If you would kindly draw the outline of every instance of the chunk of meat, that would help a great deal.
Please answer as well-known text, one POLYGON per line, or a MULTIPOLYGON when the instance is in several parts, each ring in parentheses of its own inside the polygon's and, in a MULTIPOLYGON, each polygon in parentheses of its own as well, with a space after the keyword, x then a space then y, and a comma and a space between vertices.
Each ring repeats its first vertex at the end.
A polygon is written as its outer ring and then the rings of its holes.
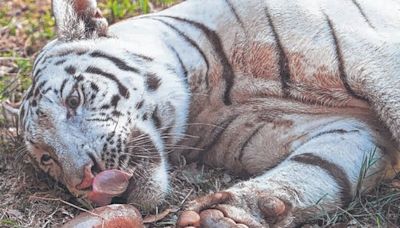
POLYGON ((134 228, 144 228, 142 217, 139 211, 135 207, 131 205, 126 205, 114 204, 106 206, 97 208, 91 211, 91 213, 86 212, 82 213, 67 223, 62 226, 62 228, 102 228, 100 227, 115 228, 127 227, 134 228))

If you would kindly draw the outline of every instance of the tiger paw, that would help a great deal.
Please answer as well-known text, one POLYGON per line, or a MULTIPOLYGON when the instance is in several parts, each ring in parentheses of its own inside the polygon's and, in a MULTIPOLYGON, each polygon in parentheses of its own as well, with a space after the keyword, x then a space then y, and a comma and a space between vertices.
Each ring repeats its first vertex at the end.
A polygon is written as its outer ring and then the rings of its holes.
POLYGON ((230 192, 220 192, 201 197, 189 203, 186 210, 182 213, 177 223, 177 227, 181 228, 188 227, 203 227, 208 228, 219 227, 224 228, 267 227, 282 221, 289 213, 291 206, 280 199, 263 193, 259 194, 254 193, 249 200, 249 195, 242 197, 230 192))

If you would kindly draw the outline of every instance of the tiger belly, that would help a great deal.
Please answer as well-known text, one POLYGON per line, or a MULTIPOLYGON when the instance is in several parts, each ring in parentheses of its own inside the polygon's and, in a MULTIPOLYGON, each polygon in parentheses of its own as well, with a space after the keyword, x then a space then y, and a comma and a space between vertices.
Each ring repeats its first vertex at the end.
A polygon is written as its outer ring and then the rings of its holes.
POLYGON ((374 115, 367 107, 361 108, 328 108, 320 106, 314 106, 282 99, 269 98, 254 100, 244 104, 216 109, 207 109, 197 114, 192 113, 188 127, 187 135, 199 137, 184 140, 180 143, 193 150, 176 151, 192 161, 199 160, 214 167, 224 168, 233 173, 244 176, 259 174, 276 166, 297 150, 302 145, 320 135, 329 135, 334 139, 344 133, 352 131, 356 128, 374 135, 376 143, 386 146, 387 156, 395 163, 399 160, 393 143, 390 139, 390 132, 379 124, 374 115))

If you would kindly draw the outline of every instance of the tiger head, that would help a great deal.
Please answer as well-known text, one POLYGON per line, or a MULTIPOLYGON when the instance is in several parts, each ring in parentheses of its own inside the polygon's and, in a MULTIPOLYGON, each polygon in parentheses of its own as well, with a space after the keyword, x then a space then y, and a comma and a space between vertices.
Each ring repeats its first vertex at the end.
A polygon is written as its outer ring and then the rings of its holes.
MULTIPOLYGON (((92 184, 98 174, 110 170, 118 170, 123 172, 130 181, 122 196, 145 209, 150 209, 160 202, 168 191, 168 182, 166 148, 177 142, 183 131, 188 108, 189 96, 182 73, 175 68, 167 50, 155 53, 154 49, 164 50, 165 44, 155 36, 145 39, 131 40, 127 43, 107 32, 107 23, 98 10, 94 0, 53 0, 53 11, 56 21, 58 37, 43 48, 35 62, 32 75, 32 85, 26 93, 20 108, 20 121, 27 147, 33 161, 45 172, 63 184, 76 196, 87 197, 92 190, 92 184)), ((120 184, 110 178, 109 185, 120 184)))

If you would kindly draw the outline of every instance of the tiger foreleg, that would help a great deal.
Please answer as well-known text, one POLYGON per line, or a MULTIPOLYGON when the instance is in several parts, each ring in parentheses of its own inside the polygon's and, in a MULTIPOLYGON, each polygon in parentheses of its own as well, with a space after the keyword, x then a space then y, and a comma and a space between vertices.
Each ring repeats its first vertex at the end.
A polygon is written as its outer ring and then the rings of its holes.
POLYGON ((274 168, 255 178, 239 183, 224 191, 206 196, 195 200, 189 203, 187 209, 198 213, 198 221, 191 220, 188 212, 183 213, 177 227, 185 227, 199 223, 204 227, 291 227, 322 214, 332 212, 347 205, 358 191, 362 191, 375 185, 384 174, 385 167, 388 163, 382 152, 375 144, 374 139, 366 129, 355 128, 353 129, 341 129, 328 134, 322 134, 307 142, 294 151, 287 159, 274 168))
POLYGON ((400 81, 396 80, 386 80, 384 79, 380 81, 373 81, 369 82, 372 86, 366 86, 366 90, 368 90, 366 97, 371 105, 375 110, 379 117, 385 124, 388 128, 399 145, 400 145, 400 94, 398 86, 400 81))

